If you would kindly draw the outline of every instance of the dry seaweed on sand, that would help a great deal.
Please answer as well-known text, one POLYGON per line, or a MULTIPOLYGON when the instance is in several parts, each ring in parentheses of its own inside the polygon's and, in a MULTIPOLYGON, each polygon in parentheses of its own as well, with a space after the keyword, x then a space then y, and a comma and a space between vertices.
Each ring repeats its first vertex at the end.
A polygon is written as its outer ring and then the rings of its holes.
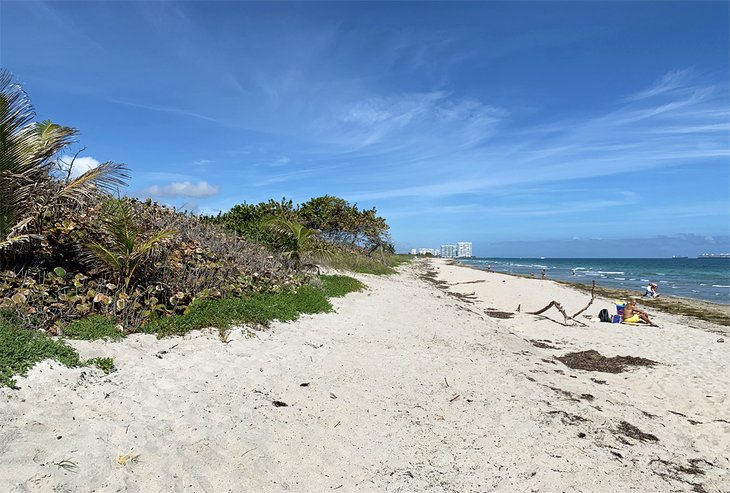
POLYGON ((621 373, 631 366, 641 366, 652 367, 660 363, 645 358, 629 356, 622 356, 606 357, 594 350, 589 350, 585 351, 569 353, 565 355, 556 358, 570 368, 591 371, 596 371, 610 373, 621 373))
POLYGON ((448 283, 444 281, 437 279, 437 272, 434 270, 427 270, 419 275, 419 278, 425 281, 429 282, 433 284, 437 287, 443 289, 448 288, 448 283))
POLYGON ((653 473, 667 480, 672 480, 684 483, 692 487, 690 491, 698 493, 706 493, 707 491, 701 483, 696 483, 683 476, 705 476, 705 471, 699 466, 702 464, 712 467, 715 465, 704 459, 687 459, 688 467, 674 462, 657 457, 649 462, 649 466, 651 466, 653 473))
POLYGON ((625 421, 621 421, 616 431, 618 433, 627 437, 635 439, 642 442, 652 441, 653 442, 658 442, 659 440, 655 435, 643 432, 637 427, 625 421))
POLYGON ((588 421, 587 419, 581 416, 573 414, 560 410, 556 410, 550 411, 547 414, 560 416, 561 422, 566 425, 574 425, 588 421))
POLYGON ((514 317, 513 313, 509 312, 501 311, 493 309, 487 309, 484 313, 490 317, 494 318, 503 319, 509 319, 514 317))
POLYGON ((449 296, 453 297, 463 302, 470 303, 474 303, 477 297, 475 292, 469 293, 463 293, 451 291, 448 290, 449 284, 445 281, 437 279, 438 273, 434 270, 429 269, 419 274, 419 278, 434 285, 439 289, 445 292, 449 296))
POLYGON ((530 339, 526 341, 530 343, 535 347, 545 349, 551 349, 555 350, 560 349, 559 347, 549 344, 553 341, 547 340, 536 340, 530 339))
POLYGON ((446 294, 460 300, 461 301, 469 303, 473 303, 474 300, 477 299, 475 293, 463 293, 448 291, 446 291, 446 294))

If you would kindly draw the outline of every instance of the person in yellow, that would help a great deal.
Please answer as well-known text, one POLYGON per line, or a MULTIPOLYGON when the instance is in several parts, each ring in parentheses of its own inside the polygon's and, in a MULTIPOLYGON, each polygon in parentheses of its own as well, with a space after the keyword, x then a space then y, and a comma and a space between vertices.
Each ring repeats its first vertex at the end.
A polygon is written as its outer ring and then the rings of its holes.
POLYGON ((651 321, 647 314, 643 311, 637 308, 635 299, 631 299, 624 308, 623 316, 623 322, 630 323, 637 323, 641 321, 652 326, 659 326, 651 321))

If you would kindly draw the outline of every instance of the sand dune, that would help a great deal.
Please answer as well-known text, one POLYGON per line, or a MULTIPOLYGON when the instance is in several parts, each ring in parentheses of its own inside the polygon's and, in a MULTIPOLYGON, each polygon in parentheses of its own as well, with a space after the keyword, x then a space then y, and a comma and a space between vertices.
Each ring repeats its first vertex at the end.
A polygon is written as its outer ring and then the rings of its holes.
MULTIPOLYGON (((335 301, 336 313, 307 316, 294 323, 276 324, 265 333, 234 328, 225 344, 212 332, 159 340, 138 334, 118 343, 74 342, 83 357, 113 356, 119 370, 107 376, 92 369, 68 369, 46 361, 18 380, 19 390, 3 389, 0 407, 0 491, 303 491, 708 491, 729 491, 730 479, 730 345, 725 328, 669 315, 654 314, 662 329, 598 323, 579 317, 588 326, 561 326, 562 316, 552 309, 544 317, 524 314, 557 299, 571 314, 586 305, 588 296, 549 281, 524 279, 448 265, 443 261, 418 261, 391 277, 358 276, 370 289, 335 301), (604 356, 629 355, 657 361, 657 366, 632 368, 619 374, 572 369, 554 357, 594 349, 604 356), (433 268, 435 282, 421 276, 433 268)), ((611 300, 598 300, 585 314, 594 315, 611 300)))

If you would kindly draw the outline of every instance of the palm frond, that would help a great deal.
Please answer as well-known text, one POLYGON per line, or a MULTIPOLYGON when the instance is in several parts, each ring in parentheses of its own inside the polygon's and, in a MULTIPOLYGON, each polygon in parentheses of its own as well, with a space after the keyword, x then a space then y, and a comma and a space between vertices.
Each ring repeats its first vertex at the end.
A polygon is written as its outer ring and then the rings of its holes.
POLYGON ((112 200, 105 204, 102 221, 107 237, 104 245, 98 242, 87 244, 87 261, 95 261, 102 264, 113 272, 123 284, 125 289, 129 288, 136 276, 137 271, 144 263, 151 252, 159 242, 176 234, 171 230, 164 230, 157 233, 143 241, 140 232, 130 211, 128 204, 121 200, 112 200))
POLYGON ((291 235, 295 235, 294 230, 294 222, 280 217, 271 217, 262 221, 262 225, 267 228, 274 232, 281 234, 291 235))
POLYGON ((120 256, 115 252, 101 244, 96 242, 91 243, 87 243, 86 247, 90 252, 93 258, 101 262, 114 271, 121 271, 124 267, 120 256))
POLYGON ((308 244, 305 253, 306 258, 312 261, 320 262, 325 261, 329 261, 333 259, 335 255, 335 250, 331 244, 321 240, 315 239, 308 244))
POLYGON ((77 130, 73 128, 60 125, 55 123, 50 120, 45 120, 36 124, 35 128, 39 138, 39 144, 43 147, 51 147, 59 145, 59 143, 63 143, 66 145, 73 143, 70 139, 78 134, 77 130))
POLYGON ((30 123, 35 114, 31 101, 20 85, 15 82, 9 71, 3 68, 0 72, 0 174, 7 171, 18 172, 17 163, 18 146, 23 147, 23 141, 30 137, 30 123))
MULTIPOLYGON (((26 151, 34 147, 37 139, 32 131, 31 120, 35 114, 29 98, 20 86, 14 82, 10 72, 0 68, 0 216, 0 240, 9 240, 13 226, 24 213, 23 209, 31 197, 27 185, 32 184, 34 180, 32 162, 26 151)), ((15 239, 12 243, 16 244, 19 240, 15 239)))
POLYGON ((77 201, 81 201, 90 199, 96 190, 114 194, 120 187, 126 186, 126 179, 129 178, 127 166, 121 163, 105 162, 94 168, 89 170, 75 179, 65 184, 60 193, 60 196, 66 198, 77 201))
POLYGON ((19 235, 12 235, 8 236, 4 239, 0 239, 0 251, 17 246, 17 245, 30 242, 31 241, 39 240, 43 239, 43 236, 35 234, 23 234, 19 235))
POLYGON ((78 130, 73 128, 59 125, 48 120, 43 121, 32 126, 36 136, 36 142, 33 154, 33 159, 38 163, 42 163, 47 169, 51 164, 51 158, 62 150, 75 142, 74 137, 78 135, 78 130))
POLYGON ((135 249, 137 243, 138 229, 135 223, 133 222, 129 208, 123 201, 117 200, 111 200, 106 205, 103 220, 105 228, 114 240, 113 245, 114 249, 125 255, 131 255, 135 249))
POLYGON ((176 232, 172 230, 165 230, 153 236, 145 241, 139 245, 138 249, 142 256, 146 255, 161 241, 168 238, 172 237, 176 232))
POLYGON ((302 260, 313 261, 325 261, 332 258, 334 254, 332 249, 332 245, 320 239, 319 234, 317 230, 306 227, 298 222, 278 217, 274 217, 263 222, 265 226, 278 233, 290 237, 293 241, 293 245, 291 249, 282 252, 283 255, 293 261, 297 267, 302 267, 302 260))
POLYGON ((40 235, 25 232, 32 221, 33 217, 27 217, 11 227, 5 227, 5 235, 0 238, 0 250, 7 249, 22 244, 28 243, 35 240, 40 240, 44 238, 40 235))

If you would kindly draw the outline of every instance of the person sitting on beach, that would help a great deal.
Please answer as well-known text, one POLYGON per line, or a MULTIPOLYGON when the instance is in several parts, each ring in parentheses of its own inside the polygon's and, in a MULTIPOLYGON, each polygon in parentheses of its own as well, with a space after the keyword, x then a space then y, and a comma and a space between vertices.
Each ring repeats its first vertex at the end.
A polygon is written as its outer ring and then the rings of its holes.
POLYGON ((648 297, 655 298, 660 296, 657 292, 658 286, 657 284, 652 282, 645 289, 644 297, 648 297))
POLYGON ((636 307, 636 301, 637 300, 633 299, 628 302, 624 308, 623 316, 623 322, 628 323, 637 323, 642 321, 649 325, 654 326, 658 326, 649 319, 648 315, 644 311, 640 310, 636 307))

